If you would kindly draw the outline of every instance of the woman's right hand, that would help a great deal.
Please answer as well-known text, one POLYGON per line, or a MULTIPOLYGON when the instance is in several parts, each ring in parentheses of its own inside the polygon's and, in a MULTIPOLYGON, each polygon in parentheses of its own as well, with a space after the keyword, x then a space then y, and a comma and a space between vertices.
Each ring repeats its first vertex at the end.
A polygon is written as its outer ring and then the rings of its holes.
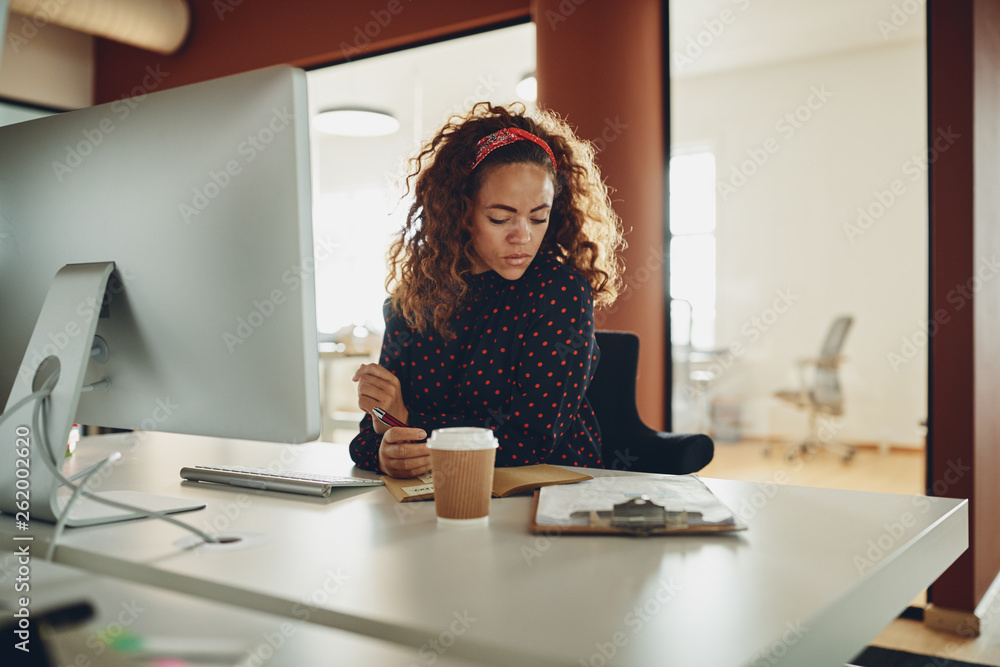
MULTIPOLYGON (((408 410, 403 402, 400 382, 392 372, 377 364, 362 364, 353 377, 353 381, 358 382, 358 404, 360 409, 370 414, 373 407, 381 407, 405 424, 408 420, 408 410)), ((385 434, 389 427, 373 416, 372 423, 377 434, 385 434)))
POLYGON ((430 455, 426 445, 427 433, 423 430, 418 428, 402 427, 391 427, 384 433, 379 449, 379 463, 382 470, 388 476, 399 478, 410 478, 419 476, 431 470, 430 455))

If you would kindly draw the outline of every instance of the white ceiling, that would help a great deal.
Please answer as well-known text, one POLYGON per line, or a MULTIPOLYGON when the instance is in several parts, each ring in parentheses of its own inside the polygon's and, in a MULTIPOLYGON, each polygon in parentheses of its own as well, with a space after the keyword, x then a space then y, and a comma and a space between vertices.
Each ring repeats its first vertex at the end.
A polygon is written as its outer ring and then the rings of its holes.
POLYGON ((671 0, 670 5, 671 75, 675 77, 695 76, 792 60, 801 60, 832 53, 883 46, 901 41, 925 39, 925 8, 923 0, 671 0), (907 14, 904 7, 913 11, 907 14))
MULTIPOLYGON (((512 102, 517 99, 513 86, 535 67, 535 27, 530 23, 313 71, 308 74, 311 112, 339 106, 381 109, 394 114, 403 127, 397 134, 376 138, 331 137, 314 133, 314 168, 319 192, 342 192, 381 186, 403 174, 403 161, 453 113, 464 112, 476 101, 512 102)), ((825 54, 877 47, 925 37, 924 8, 919 0, 674 0, 670 2, 672 72, 673 77, 691 77, 791 60, 809 59, 825 54), (691 41, 700 41, 704 45, 685 54, 691 41), (912 15, 906 15, 903 6, 920 8, 912 15), (678 60, 693 53, 690 63, 678 60)))

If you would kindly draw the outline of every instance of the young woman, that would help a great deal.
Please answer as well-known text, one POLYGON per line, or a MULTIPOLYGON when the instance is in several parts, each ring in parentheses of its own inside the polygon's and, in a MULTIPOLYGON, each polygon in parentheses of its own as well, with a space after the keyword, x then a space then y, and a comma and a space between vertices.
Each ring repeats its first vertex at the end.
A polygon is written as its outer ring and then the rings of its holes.
POLYGON ((424 440, 433 429, 454 426, 490 427, 499 441, 495 464, 509 466, 549 463, 595 467, 601 466, 600 431, 585 395, 599 357, 594 335, 594 306, 613 303, 620 288, 622 233, 589 144, 578 139, 566 123, 547 111, 529 117, 519 105, 511 108, 478 103, 466 117, 453 117, 413 159, 407 185, 416 198, 390 250, 386 326, 379 363, 362 365, 356 373, 360 408, 367 413, 349 450, 356 465, 397 477, 413 477, 430 471, 430 458, 424 440), (378 406, 408 426, 389 427, 371 416, 378 406))

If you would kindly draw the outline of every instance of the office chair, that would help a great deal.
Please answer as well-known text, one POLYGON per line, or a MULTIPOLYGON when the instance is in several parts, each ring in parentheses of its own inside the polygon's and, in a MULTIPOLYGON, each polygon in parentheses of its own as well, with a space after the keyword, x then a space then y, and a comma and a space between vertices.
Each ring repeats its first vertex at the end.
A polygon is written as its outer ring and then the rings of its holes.
POLYGON ((585 395, 595 413, 602 434, 602 456, 605 468, 666 474, 686 474, 699 471, 713 459, 715 445, 709 436, 700 434, 674 434, 651 429, 643 423, 638 413, 636 402, 636 385, 639 343, 637 335, 631 332, 597 331, 596 338, 600 351, 600 361, 585 395))
MULTIPOLYGON (((774 393, 775 397, 809 413, 809 433, 804 440, 786 447, 785 455, 790 461, 797 455, 811 454, 823 449, 839 454, 845 463, 849 462, 856 453, 856 447, 833 439, 833 434, 824 435, 818 422, 821 415, 833 417, 843 415, 843 398, 838 373, 839 366, 842 360, 841 351, 853 320, 852 316, 841 316, 834 320, 822 345, 819 356, 813 359, 802 359, 797 362, 799 373, 799 387, 795 390, 781 390, 774 393), (811 385, 807 381, 807 367, 814 367, 811 385)), ((765 450, 765 455, 770 454, 770 444, 765 450)))

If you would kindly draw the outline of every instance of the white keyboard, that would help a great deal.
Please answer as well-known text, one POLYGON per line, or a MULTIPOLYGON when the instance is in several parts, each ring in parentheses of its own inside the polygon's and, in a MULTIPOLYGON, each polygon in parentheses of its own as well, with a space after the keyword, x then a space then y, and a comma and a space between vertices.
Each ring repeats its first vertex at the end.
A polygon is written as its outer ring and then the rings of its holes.
POLYGON ((216 483, 255 489, 275 491, 325 497, 329 496, 333 488, 342 487, 367 487, 384 485, 382 480, 269 469, 239 466, 220 467, 214 466, 183 467, 179 473, 185 480, 216 483))

